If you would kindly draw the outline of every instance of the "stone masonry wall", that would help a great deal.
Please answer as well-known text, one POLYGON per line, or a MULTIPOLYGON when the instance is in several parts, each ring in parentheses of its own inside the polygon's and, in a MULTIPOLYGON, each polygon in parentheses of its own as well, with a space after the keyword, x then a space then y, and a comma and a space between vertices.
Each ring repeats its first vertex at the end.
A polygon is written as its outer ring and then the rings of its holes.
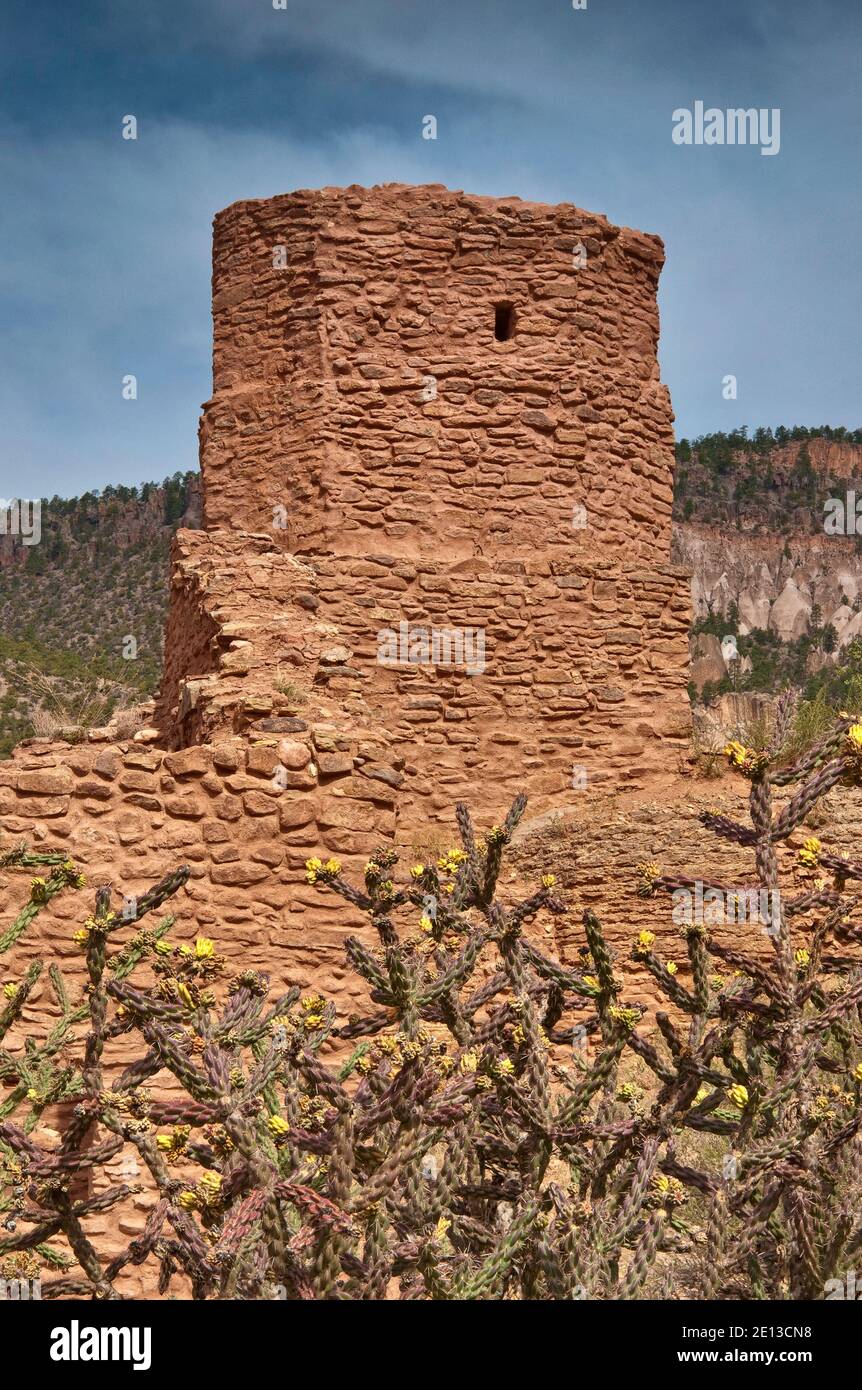
POLYGON ((452 558, 504 553, 594 554, 619 546, 630 562, 669 556, 673 457, 672 411, 658 372, 656 288, 664 254, 659 239, 618 227, 565 203, 556 207, 396 185, 375 189, 331 189, 235 204, 216 218, 214 240, 214 390, 200 429, 206 527, 272 531, 274 508, 287 507, 286 548, 298 553, 320 550, 363 556, 372 547, 399 556, 442 550, 452 558), (495 308, 510 305, 515 329, 508 341, 495 340, 495 308), (573 532, 572 513, 576 503, 587 507, 590 525, 573 532))
MULTIPOLYGON (((342 939, 360 925, 351 911, 305 883, 305 859, 335 854, 355 877, 373 848, 390 841, 414 859, 454 840, 453 803, 467 799, 484 827, 499 820, 517 791, 529 793, 531 822, 583 813, 591 853, 572 881, 575 909, 599 887, 613 896, 623 875, 604 855, 602 828, 589 813, 605 797, 645 797, 687 748, 688 573, 669 564, 673 454, 671 404, 658 376, 656 290, 662 243, 573 208, 469 197, 435 188, 332 189, 234 205, 216 218, 214 250, 214 390, 201 424, 204 529, 175 536, 163 682, 150 726, 124 738, 116 727, 95 731, 79 746, 29 739, 0 768, 0 842, 66 849, 88 875, 85 893, 56 897, 3 966, 16 979, 35 956, 59 960, 80 987, 80 958, 71 941, 101 882, 135 895, 184 861, 192 875, 174 901, 176 940, 212 935, 229 960, 334 997, 346 1015, 365 997, 345 968, 342 939), (482 633, 482 662, 452 652, 381 663, 383 635, 406 630, 482 633), (513 337, 498 342, 493 331, 501 303, 513 308, 513 337)), ((110 1255, 144 1222, 149 1199, 143 1195, 99 1245, 110 1255)), ((52 1014, 45 988, 27 1004, 25 1030, 39 1031, 52 1014)), ((8 921, 21 904, 27 881, 0 873, 8 921)), ((614 915, 611 929, 621 941, 631 924, 614 915)))

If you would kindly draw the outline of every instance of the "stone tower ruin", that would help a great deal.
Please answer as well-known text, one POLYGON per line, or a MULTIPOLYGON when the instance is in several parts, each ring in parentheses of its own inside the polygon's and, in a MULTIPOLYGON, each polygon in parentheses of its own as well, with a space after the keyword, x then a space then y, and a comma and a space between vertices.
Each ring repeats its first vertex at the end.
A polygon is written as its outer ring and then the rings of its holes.
MULTIPOLYGON (((541 804, 566 797, 576 766, 598 782, 643 776, 685 727, 689 598, 684 576, 669 568, 673 458, 672 411, 658 372, 656 285, 663 257, 659 239, 619 228, 577 209, 467 196, 438 187, 307 191, 233 206, 216 218, 214 249, 214 392, 200 425, 205 527, 195 558, 202 566, 218 544, 244 556, 237 532, 252 533, 271 578, 255 606, 251 651, 236 660, 270 668, 289 663, 386 741, 398 771, 400 816, 425 817, 480 789, 498 805, 523 785, 541 804), (481 662, 423 662, 423 639, 436 633, 438 655, 485 646, 481 662), (302 647, 286 645, 280 634, 302 617, 302 647), (384 664, 389 633, 398 634, 397 661, 384 664)), ((226 718, 220 681, 214 710, 203 698, 181 741, 209 734, 226 718)), ((179 673, 187 659, 186 633, 174 622, 168 666, 179 673)))
MULTIPOLYGON (((353 922, 304 881, 306 857, 335 853, 353 873, 382 841, 416 852, 451 833, 454 802, 467 799, 485 826, 500 818, 516 791, 528 792, 531 817, 564 810, 597 788, 643 787, 686 739, 689 597, 686 573, 669 565, 673 460, 672 410, 656 364, 661 241, 574 208, 471 196, 442 188, 391 186, 310 191, 234 204, 216 217, 213 274, 214 372, 200 430, 205 528, 176 535, 163 681, 152 726, 124 739, 115 728, 95 732, 80 746, 29 739, 0 770, 0 836, 68 847, 93 882, 109 880, 134 894, 183 861, 193 872, 179 905, 186 937, 203 930, 249 966, 339 992, 345 974, 341 938, 353 922)), ((55 914, 21 952, 67 954, 78 903, 61 896, 55 914)))

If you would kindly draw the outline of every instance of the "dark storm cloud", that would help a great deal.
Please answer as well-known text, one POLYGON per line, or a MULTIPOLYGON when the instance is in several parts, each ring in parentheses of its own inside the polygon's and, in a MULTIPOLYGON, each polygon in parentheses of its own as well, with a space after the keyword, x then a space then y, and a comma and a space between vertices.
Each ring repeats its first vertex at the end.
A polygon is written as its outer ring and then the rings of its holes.
POLYGON ((4 330, 0 352, 0 493, 67 492, 194 467, 196 414, 210 387, 209 242, 212 213, 233 200, 324 184, 435 180, 478 192, 570 201, 664 236, 669 254, 661 291, 663 373, 672 391, 680 434, 756 423, 858 424, 859 275, 857 269, 859 102, 858 92, 859 8, 851 3, 738 0, 723 4, 598 0, 575 12, 569 0, 337 0, 290 0, 281 12, 267 0, 114 0, 73 6, 12 3, 0 65, 0 284, 4 330), (677 146, 671 140, 672 112, 701 100, 708 106, 781 109, 781 153, 766 159, 753 147, 677 146), (141 123, 137 142, 120 139, 121 117, 131 112, 141 123), (139 378, 139 400, 123 402, 120 383, 128 372, 139 378), (438 117, 438 140, 421 140, 421 117, 438 117), (722 378, 738 377, 738 401, 722 399, 722 378))

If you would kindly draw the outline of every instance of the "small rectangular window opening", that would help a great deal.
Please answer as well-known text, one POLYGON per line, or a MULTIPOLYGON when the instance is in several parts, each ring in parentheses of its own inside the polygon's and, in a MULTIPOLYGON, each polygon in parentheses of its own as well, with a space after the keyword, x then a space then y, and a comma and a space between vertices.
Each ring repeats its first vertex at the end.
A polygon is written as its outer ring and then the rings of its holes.
POLYGON ((510 303, 500 303, 495 306, 495 340, 500 341, 508 341, 514 336, 515 322, 515 313, 514 306, 510 303))

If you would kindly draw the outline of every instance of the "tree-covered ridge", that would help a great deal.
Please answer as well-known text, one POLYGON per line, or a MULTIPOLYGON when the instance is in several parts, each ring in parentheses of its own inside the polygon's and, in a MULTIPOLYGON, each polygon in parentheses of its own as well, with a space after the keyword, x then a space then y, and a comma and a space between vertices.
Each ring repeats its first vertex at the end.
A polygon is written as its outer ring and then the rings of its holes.
POLYGON ((68 499, 56 497, 41 501, 41 543, 27 547, 16 537, 0 536, 0 756, 4 756, 22 738, 63 724, 63 711, 68 709, 73 727, 82 710, 99 723, 118 704, 147 698, 157 687, 161 673, 163 634, 168 594, 168 568, 171 537, 178 524, 199 526, 199 477, 190 471, 134 488, 118 486, 68 499))
POLYGON ((680 439, 676 446, 676 473, 674 491, 674 519, 708 525, 727 525, 763 534, 812 534, 822 528, 825 499, 845 492, 852 482, 815 466, 810 446, 818 441, 862 447, 862 431, 830 426, 759 428, 750 436, 747 428, 704 435, 694 440, 680 439))
POLYGON ((93 545, 97 554, 103 554, 117 548, 117 526, 121 545, 136 532, 154 535, 162 528, 174 528, 191 508, 192 514, 185 524, 199 525, 196 508, 198 473, 177 472, 160 483, 148 482, 138 486, 111 486, 70 498, 41 498, 41 539, 39 545, 25 546, 16 536, 3 536, 2 552, 7 564, 24 564, 30 573, 41 573, 51 565, 64 563, 71 550, 82 545, 93 545))

